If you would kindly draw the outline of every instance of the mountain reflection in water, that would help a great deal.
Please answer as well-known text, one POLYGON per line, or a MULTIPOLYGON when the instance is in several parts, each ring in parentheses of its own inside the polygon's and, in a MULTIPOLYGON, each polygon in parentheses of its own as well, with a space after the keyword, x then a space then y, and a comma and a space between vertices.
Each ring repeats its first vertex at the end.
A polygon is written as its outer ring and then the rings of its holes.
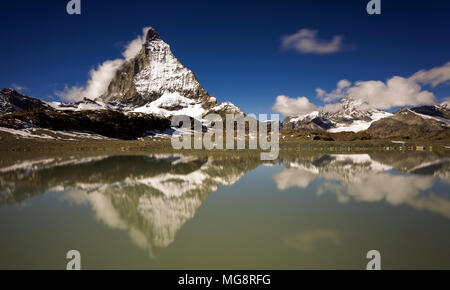
MULTIPOLYGON (((272 163, 259 161, 259 156, 193 156, 177 154, 138 156, 104 156, 80 159, 74 158, 53 158, 21 161, 11 166, 0 168, 0 203, 3 207, 21 204, 33 197, 56 191, 63 193, 57 198, 73 205, 87 205, 92 209, 96 219, 111 228, 126 231, 134 244, 143 249, 152 257, 156 257, 175 241, 177 233, 187 222, 193 218, 206 198, 220 186, 232 186, 248 172, 266 164, 279 169, 272 174, 272 182, 281 195, 285 190, 294 190, 300 193, 315 183, 314 193, 318 196, 335 194, 339 203, 360 202, 370 203, 385 202, 391 206, 406 205, 418 211, 426 211, 450 219, 450 202, 448 192, 450 181, 450 160, 436 155, 413 153, 394 154, 372 153, 371 154, 282 156, 272 163), (438 181, 445 190, 431 190, 438 181)), ((284 242, 287 247, 296 248, 305 253, 314 249, 317 239, 327 240, 334 245, 341 245, 341 238, 334 229, 319 229, 285 238, 284 242)), ((234 208, 229 208, 231 215, 234 208)))
POLYGON ((279 190, 284 190, 292 187, 305 188, 316 179, 323 179, 316 192, 319 196, 329 192, 336 194, 338 201, 344 203, 352 199, 365 202, 379 202, 384 200, 392 205, 407 204, 417 209, 427 210, 450 218, 450 201, 448 196, 442 196, 432 193, 425 195, 420 194, 431 188, 436 180, 440 179, 450 185, 450 159, 446 158, 415 163, 407 159, 400 159, 405 156, 398 155, 398 160, 372 159, 369 154, 354 154, 352 155, 324 155, 318 158, 304 159, 288 159, 282 161, 287 169, 273 176, 279 190))
POLYGON ((33 196, 50 191, 69 191, 63 198, 76 204, 89 204, 95 213, 96 218, 112 228, 126 230, 134 243, 147 251, 152 258, 174 241, 176 233, 187 221, 193 217, 205 198, 212 192, 217 190, 218 185, 231 185, 241 178, 244 173, 258 165, 252 159, 237 163, 230 160, 216 160, 212 158, 177 155, 153 155, 151 156, 110 156, 64 161, 49 159, 23 162, 14 166, 0 169, 0 204, 17 204, 33 196))

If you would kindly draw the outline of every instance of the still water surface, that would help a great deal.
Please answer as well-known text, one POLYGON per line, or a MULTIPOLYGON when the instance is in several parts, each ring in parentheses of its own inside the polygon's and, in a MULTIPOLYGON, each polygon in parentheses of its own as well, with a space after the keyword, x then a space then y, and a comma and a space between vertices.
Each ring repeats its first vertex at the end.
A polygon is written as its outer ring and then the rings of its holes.
POLYGON ((374 249, 380 250, 382 268, 439 268, 450 269, 450 160, 436 154, 404 153, 337 154, 284 156, 275 162, 265 163, 249 156, 205 157, 178 155, 110 156, 62 159, 54 158, 22 161, 12 166, 0 168, 0 269, 65 269, 67 251, 73 249, 81 251, 82 269, 365 269, 367 251, 374 249))

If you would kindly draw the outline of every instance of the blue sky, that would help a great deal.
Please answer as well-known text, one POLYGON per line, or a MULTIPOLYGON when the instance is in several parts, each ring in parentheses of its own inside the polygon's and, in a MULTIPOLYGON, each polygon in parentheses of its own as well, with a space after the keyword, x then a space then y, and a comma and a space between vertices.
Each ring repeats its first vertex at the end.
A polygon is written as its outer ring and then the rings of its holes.
MULTIPOLYGON (((346 79, 352 82, 374 80, 385 81, 394 76, 408 77, 420 70, 443 66, 450 58, 450 1, 406 1, 382 0, 382 15, 368 15, 365 10, 368 0, 342 1, 265 1, 261 0, 221 1, 192 1, 82 0, 82 15, 67 15, 65 8, 67 0, 23 1, 1 1, 0 8, 2 43, 0 47, 0 87, 22 86, 26 95, 47 99, 65 86, 84 85, 89 77, 89 71, 106 60, 119 58, 126 43, 137 37, 145 26, 153 26, 165 41, 170 44, 175 55, 194 72, 205 89, 221 101, 230 101, 248 112, 259 113, 270 112, 277 96, 284 95, 294 98, 305 95, 313 105, 323 105, 323 101, 316 97, 316 87, 331 92, 339 80, 346 79), (317 39, 330 42, 337 35, 343 35, 343 48, 336 52, 324 54, 302 53, 298 50, 281 48, 283 37, 297 33, 301 29, 317 30, 317 39)), ((424 83, 423 89, 429 90, 440 100, 450 95, 448 82, 433 87, 424 83)))

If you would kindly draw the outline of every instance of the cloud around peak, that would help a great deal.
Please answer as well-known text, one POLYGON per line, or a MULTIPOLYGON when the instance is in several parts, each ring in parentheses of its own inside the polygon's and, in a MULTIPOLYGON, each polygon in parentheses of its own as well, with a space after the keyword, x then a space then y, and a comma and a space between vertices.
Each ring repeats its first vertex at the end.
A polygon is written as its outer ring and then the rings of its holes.
POLYGON ((310 102, 308 98, 304 97, 299 97, 295 99, 284 95, 280 95, 276 97, 276 102, 272 108, 273 111, 281 113, 286 116, 293 116, 304 115, 316 110, 316 106, 310 102))
POLYGON ((23 93, 24 91, 28 91, 28 88, 25 86, 15 83, 11 84, 11 87, 18 92, 23 93))
POLYGON ((342 35, 338 35, 334 36, 330 40, 320 39, 318 37, 318 31, 304 28, 305 29, 301 29, 296 33, 289 35, 283 37, 281 47, 287 50, 291 49, 303 54, 309 53, 314 54, 329 54, 338 52, 342 51, 352 46, 344 44, 342 35))
POLYGON ((293 117, 302 116, 317 110, 331 112, 338 110, 340 105, 332 102, 340 100, 348 96, 360 101, 363 110, 376 109, 386 110, 397 107, 406 106, 431 105, 438 103, 436 96, 431 92, 422 88, 421 84, 428 85, 434 87, 440 84, 449 84, 450 78, 450 61, 442 66, 433 68, 429 70, 421 70, 409 77, 394 76, 385 81, 375 80, 351 82, 345 79, 338 82, 335 89, 329 92, 319 88, 316 89, 316 98, 324 102, 324 106, 314 106, 307 97, 291 98, 284 95, 278 96, 274 105, 273 110, 286 116, 293 117))
POLYGON ((144 27, 141 35, 129 42, 122 53, 123 58, 119 58, 114 60, 108 60, 97 66, 97 68, 89 71, 89 79, 85 86, 76 86, 70 87, 66 86, 62 91, 56 91, 55 95, 63 99, 70 101, 78 101, 85 98, 94 99, 100 96, 106 92, 109 85, 115 74, 122 64, 136 56, 139 52, 145 42, 145 37, 148 31, 152 27, 144 27))
POLYGON ((149 27, 144 27, 142 31, 142 35, 139 36, 135 39, 131 41, 127 44, 123 53, 122 54, 126 60, 129 60, 135 57, 140 51, 142 47, 142 46, 145 42, 145 38, 149 30, 153 28, 149 27))

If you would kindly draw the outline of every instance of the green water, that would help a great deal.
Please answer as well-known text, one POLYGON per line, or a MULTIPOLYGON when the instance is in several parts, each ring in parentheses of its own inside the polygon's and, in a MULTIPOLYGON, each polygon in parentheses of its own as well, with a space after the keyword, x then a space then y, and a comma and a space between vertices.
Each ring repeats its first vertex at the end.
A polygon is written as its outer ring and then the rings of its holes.
POLYGON ((366 252, 376 248, 381 254, 381 268, 386 269, 450 269, 450 159, 429 153, 373 153, 369 154, 284 156, 269 164, 248 156, 208 157, 173 155, 113 156, 64 160, 56 158, 24 160, 12 166, 0 168, 0 269, 66 269, 66 252, 73 249, 81 252, 81 268, 86 269, 366 269, 366 252))

